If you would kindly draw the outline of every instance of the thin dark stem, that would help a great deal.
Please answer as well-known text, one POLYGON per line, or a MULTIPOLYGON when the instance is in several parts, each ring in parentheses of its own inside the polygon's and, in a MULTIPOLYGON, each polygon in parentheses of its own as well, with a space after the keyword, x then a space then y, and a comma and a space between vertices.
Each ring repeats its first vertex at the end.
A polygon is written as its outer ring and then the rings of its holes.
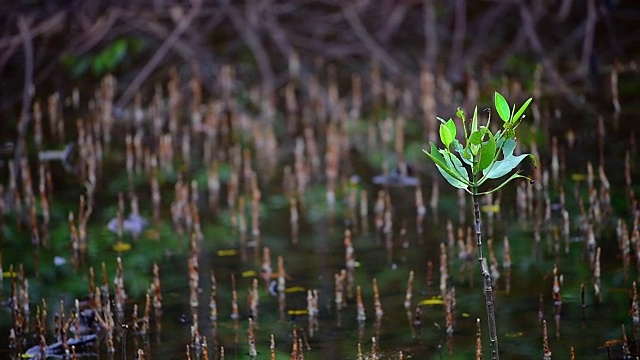
POLYGON ((499 360, 498 341, 496 326, 492 282, 491 276, 489 272, 483 255, 482 246, 482 234, 480 213, 477 188, 474 188, 473 199, 473 203, 475 223, 475 231, 477 243, 477 248, 478 258, 484 283, 484 288, 486 300, 491 353, 491 359, 495 360, 499 360))

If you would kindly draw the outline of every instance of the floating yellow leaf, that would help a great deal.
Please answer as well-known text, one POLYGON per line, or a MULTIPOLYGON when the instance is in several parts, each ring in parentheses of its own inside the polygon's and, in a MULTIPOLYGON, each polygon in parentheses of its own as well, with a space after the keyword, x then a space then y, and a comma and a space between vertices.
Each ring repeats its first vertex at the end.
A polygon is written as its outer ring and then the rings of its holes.
POLYGON ((355 261, 354 263, 354 267, 358 268, 361 267, 361 263, 359 261, 355 261))
POLYGON ((288 310, 287 313, 289 315, 304 315, 308 314, 308 310, 304 309, 295 309, 297 310, 291 309, 293 310, 288 310))
POLYGON ((577 182, 586 180, 587 176, 584 174, 578 173, 574 173, 570 175, 572 180, 577 182))
POLYGON ((237 250, 233 249, 225 249, 223 250, 219 250, 217 251, 217 255, 221 257, 233 256, 237 254, 237 250))
POLYGON ((469 318, 471 315, 469 313, 463 312, 462 315, 462 317, 467 318, 469 318))
POLYGON ((117 252, 125 252, 131 250, 131 246, 132 247, 130 243, 120 242, 120 241, 113 245, 113 250, 117 252))
POLYGON ((160 234, 157 230, 153 229, 148 229, 143 232, 143 237, 146 238, 155 240, 159 240, 160 238, 160 234))
POLYGON ((292 287, 286 288, 285 291, 287 293, 304 292, 305 290, 306 289, 300 286, 294 286, 292 287))
POLYGON ((253 270, 248 270, 243 272, 241 274, 242 278, 253 277, 257 275, 257 272, 253 270))
POLYGON ((496 205, 484 205, 481 207, 481 211, 485 213, 490 213, 488 212, 495 213, 496 213, 500 211, 500 205, 496 205))
POLYGON ((505 334, 505 337, 510 338, 522 337, 524 334, 524 332, 520 331, 516 331, 518 332, 510 332, 505 334))
POLYGON ((13 278, 17 277, 17 272, 13 272, 5 271, 7 272, 3 272, 3 277, 6 278, 13 278))
POLYGON ((441 296, 436 296, 438 297, 434 297, 420 301, 419 304, 420 305, 432 306, 437 305, 442 305, 445 303, 444 302, 441 296))

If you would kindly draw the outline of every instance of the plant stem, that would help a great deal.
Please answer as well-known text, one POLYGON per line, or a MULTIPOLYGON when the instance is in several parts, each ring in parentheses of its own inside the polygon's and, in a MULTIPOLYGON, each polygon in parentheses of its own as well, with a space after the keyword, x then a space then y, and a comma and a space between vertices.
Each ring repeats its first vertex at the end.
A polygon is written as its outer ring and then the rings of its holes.
POLYGON ((488 270, 486 262, 483 256, 482 245, 482 236, 481 221, 478 197, 478 191, 477 187, 474 187, 473 192, 473 203, 475 222, 475 231, 477 243, 477 247, 478 259, 484 283, 488 321, 489 333, 490 339, 491 359, 495 360, 499 360, 498 343, 495 316, 493 292, 491 275, 488 270))

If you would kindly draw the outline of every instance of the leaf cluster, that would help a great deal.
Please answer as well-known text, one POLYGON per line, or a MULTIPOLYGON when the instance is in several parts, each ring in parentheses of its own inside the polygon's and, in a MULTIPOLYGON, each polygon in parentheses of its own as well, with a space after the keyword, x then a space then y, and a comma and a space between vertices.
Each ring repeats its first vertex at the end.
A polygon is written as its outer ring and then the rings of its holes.
POLYGON ((115 40, 109 43, 100 51, 94 54, 86 54, 81 56, 77 56, 68 52, 63 53, 60 57, 60 63, 71 73, 74 78, 78 78, 84 75, 90 70, 93 75, 98 76, 103 76, 108 73, 114 72, 125 60, 129 56, 139 54, 143 49, 145 45, 143 40, 139 38, 122 37, 115 40))
POLYGON ((513 155, 517 143, 515 132, 524 117, 524 113, 532 101, 530 97, 516 112, 515 103, 511 109, 504 97, 499 93, 495 91, 495 108, 504 126, 494 134, 490 128, 490 114, 485 125, 479 125, 478 110, 476 105, 470 124, 467 124, 467 119, 463 110, 458 108, 456 116, 462 123, 464 142, 460 142, 457 137, 458 128, 452 118, 446 120, 438 118, 441 123, 439 129, 440 139, 445 148, 439 148, 431 142, 429 151, 422 149, 435 164, 442 176, 454 187, 464 189, 468 192, 475 195, 487 194, 498 190, 514 179, 521 178, 530 179, 522 175, 517 171, 494 188, 484 192, 478 192, 479 187, 490 179, 499 179, 509 174, 528 156, 536 166, 537 162, 534 156, 530 154, 513 155))

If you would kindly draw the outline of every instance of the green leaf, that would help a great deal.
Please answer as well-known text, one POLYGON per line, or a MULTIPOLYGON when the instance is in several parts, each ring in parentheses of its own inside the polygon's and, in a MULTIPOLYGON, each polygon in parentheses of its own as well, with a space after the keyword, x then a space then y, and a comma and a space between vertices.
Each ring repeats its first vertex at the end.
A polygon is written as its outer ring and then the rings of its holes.
POLYGON ((448 148, 451 143, 453 140, 453 135, 446 124, 448 124, 448 122, 444 124, 441 124, 439 130, 440 138, 445 147, 448 148))
POLYGON ((478 145, 470 144, 469 149, 471 154, 474 156, 478 155, 478 154, 480 150, 480 145, 478 145))
POLYGON ((515 122, 519 120, 523 114, 524 112, 528 107, 532 100, 532 97, 525 101, 525 102, 521 107, 515 114, 513 118, 514 123, 515 122))
POLYGON ((452 176, 459 176, 455 171, 454 173, 453 167, 450 168, 446 161, 436 146, 431 142, 431 153, 423 149, 422 150, 436 165, 441 167, 452 176))
POLYGON ((528 180, 531 181, 531 179, 525 176, 519 174, 519 172, 515 172, 517 173, 512 174, 508 179, 503 182, 497 187, 488 191, 479 193, 476 195, 485 195, 490 194, 499 190, 513 180, 517 179, 518 178, 523 178, 528 180))
POLYGON ((464 148, 460 142, 456 139, 454 139, 452 143, 452 146, 453 150, 461 154, 463 153, 461 152, 464 148))
POLYGON ((468 187, 465 183, 451 175, 440 166, 436 164, 437 169, 438 169, 441 174, 447 181, 448 183, 454 187, 462 189, 466 189, 468 187))
POLYGON ((515 149, 517 142, 512 138, 507 138, 503 147, 503 154, 505 158, 510 154, 512 154, 515 149))
POLYGON ((464 180, 458 171, 454 170, 455 167, 451 161, 444 158, 436 146, 431 142, 431 150, 430 154, 427 150, 421 149, 436 165, 436 166, 442 175, 451 185, 456 187, 460 186, 460 183, 464 184, 465 189, 469 184, 466 184, 468 177, 464 180))
MULTIPOLYGON (((510 116, 512 116, 515 114, 515 105, 514 103, 510 111, 510 116)), ((511 117, 509 121, 512 124, 516 123, 515 122, 515 120, 511 117)))
POLYGON ((494 160, 495 155, 496 151, 496 143, 494 138, 491 134, 488 141, 483 144, 480 152, 479 171, 483 171, 489 167, 494 160))
POLYGON ((445 162, 445 161, 443 157, 439 152, 436 146, 431 141, 430 144, 430 152, 427 152, 429 151, 423 149, 423 152, 427 155, 437 164, 441 164, 446 167, 445 162))
POLYGON ((475 145, 479 145, 482 143, 484 135, 486 134, 487 130, 487 128, 483 127, 481 128, 472 132, 468 140, 469 143, 475 145))
POLYGON ((442 150, 446 153, 444 157, 446 161, 448 166, 455 171, 458 176, 456 176, 458 179, 468 184, 469 175, 467 169, 463 165, 459 158, 454 155, 449 150, 442 150))
POLYGON ((502 130, 498 130, 495 134, 496 143, 497 143, 499 149, 501 147, 504 141, 503 135, 503 131, 502 130))
POLYGON ((507 174, 517 167, 522 160, 531 154, 523 154, 516 156, 512 155, 515 148, 516 141, 512 139, 508 139, 505 144, 503 149, 504 159, 502 160, 496 161, 492 167, 489 167, 489 172, 483 175, 488 179, 496 179, 501 177, 507 174))
POLYGON ((474 132, 478 130, 478 116, 477 107, 476 105, 474 112, 473 118, 472 119, 471 132, 474 132))
POLYGON ((539 167, 538 166, 538 163, 536 158, 533 154, 529 154, 529 156, 535 168, 539 167))
POLYGON ((449 130, 451 134, 453 139, 451 140, 455 140, 457 133, 457 131, 455 123, 451 118, 445 125, 449 130))
POLYGON ((460 156, 463 162, 471 166, 472 164, 471 157, 471 153, 469 149, 468 148, 464 148, 460 142, 456 139, 454 139, 453 144, 453 150, 457 152, 460 156))
POLYGON ((469 185, 468 178, 469 178, 467 170, 462 164, 460 160, 449 151, 447 150, 442 150, 440 151, 446 163, 446 168, 438 168, 438 169, 445 179, 453 186, 457 188, 461 188, 466 189, 469 185), (448 171, 442 171, 444 170, 450 170, 448 171))
POLYGON ((503 96, 499 93, 495 91, 495 106, 499 116, 504 122, 509 122, 510 118, 510 110, 507 102, 503 96))
POLYGON ((127 54, 127 49, 128 45, 126 39, 119 39, 110 44, 95 57, 91 64, 91 69, 95 75, 102 75, 108 72, 114 71, 127 54))
POLYGON ((464 111, 459 107, 458 106, 456 114, 458 118, 460 118, 462 122, 462 126, 465 139, 468 137, 468 131, 466 123, 466 117, 464 111))

